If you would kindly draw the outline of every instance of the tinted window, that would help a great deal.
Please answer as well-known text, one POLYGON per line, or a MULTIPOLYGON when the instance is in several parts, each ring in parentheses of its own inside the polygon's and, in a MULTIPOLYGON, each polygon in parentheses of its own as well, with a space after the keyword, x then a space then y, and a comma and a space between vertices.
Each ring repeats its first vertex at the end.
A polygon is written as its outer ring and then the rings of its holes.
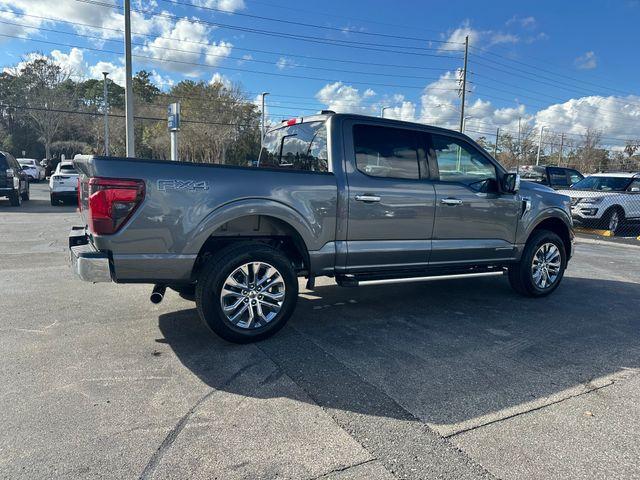
POLYGON ((631 191, 637 192, 640 191, 640 180, 635 180, 629 185, 628 190, 631 191), (639 190, 634 190, 637 189, 639 190))
POLYGON ((569 179, 569 185, 572 185, 578 182, 584 178, 584 176, 575 170, 567 170, 568 175, 569 179))
POLYGON ((569 185, 566 172, 564 169, 556 168, 549 168, 548 171, 549 172, 550 184, 553 186, 567 186, 569 185))
POLYGON ((484 190, 488 184, 490 180, 497 180, 496 167, 476 149, 470 145, 457 139, 440 135, 432 134, 432 147, 436 156, 440 179, 442 181, 459 182, 479 191, 484 190))
POLYGON ((354 145, 357 169, 367 175, 379 177, 406 179, 419 179, 418 153, 416 146, 416 136, 413 131, 386 127, 363 125, 355 125, 353 131, 354 145))
POLYGON ((522 179, 539 183, 547 183, 546 175, 546 171, 544 167, 534 166, 521 166, 519 169, 519 173, 522 179))
POLYGON ((260 167, 283 168, 309 171, 328 172, 327 136, 325 122, 307 122, 271 130, 265 137, 258 164, 260 167))
MULTIPOLYGON (((6 157, 5 158, 4 154, 0 153, 0 168, 1 170, 5 170, 10 167, 9 166, 6 157)), ((3 171, 2 173, 4 173, 3 171)))
POLYGON ((61 165, 60 168, 60 172, 67 173, 77 173, 77 172, 73 165, 61 165))
POLYGON ((571 186, 572 189, 601 191, 624 191, 631 182, 631 178, 619 177, 593 176, 589 176, 571 186))

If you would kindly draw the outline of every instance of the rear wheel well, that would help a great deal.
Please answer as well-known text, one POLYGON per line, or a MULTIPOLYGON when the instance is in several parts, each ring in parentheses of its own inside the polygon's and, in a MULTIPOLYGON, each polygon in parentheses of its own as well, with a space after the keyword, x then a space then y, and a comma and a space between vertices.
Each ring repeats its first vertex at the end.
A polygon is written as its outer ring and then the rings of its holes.
POLYGON ((547 230, 555 233, 562 239, 568 258, 572 253, 572 242, 570 230, 564 221, 556 217, 552 217, 544 220, 537 225, 531 233, 532 234, 539 230, 547 230))
POLYGON ((294 269, 298 275, 303 275, 309 271, 309 257, 306 245, 298 232, 290 225, 284 221, 274 217, 262 215, 248 215, 228 222, 219 227, 205 242, 199 252, 192 273, 192 280, 196 281, 199 271, 209 257, 224 248, 240 243, 249 243, 262 242, 280 251, 292 262, 294 269))

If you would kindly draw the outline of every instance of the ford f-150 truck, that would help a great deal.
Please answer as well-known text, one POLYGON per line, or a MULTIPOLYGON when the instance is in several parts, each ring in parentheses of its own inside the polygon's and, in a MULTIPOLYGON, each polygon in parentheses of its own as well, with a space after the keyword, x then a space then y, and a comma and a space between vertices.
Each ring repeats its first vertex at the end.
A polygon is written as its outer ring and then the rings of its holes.
POLYGON ((72 229, 69 240, 72 267, 83 281, 154 284, 151 301, 161 301, 167 287, 195 300, 201 319, 215 332, 229 341, 242 343, 264 339, 282 328, 295 309, 298 292, 298 277, 306 277, 309 289, 318 275, 334 277, 338 285, 349 286, 501 274, 506 273, 513 288, 523 295, 538 297, 552 293, 560 283, 572 251, 573 234, 569 198, 545 186, 521 182, 467 136, 447 129, 386 119, 322 111, 319 115, 289 120, 266 134, 258 160, 246 167, 79 155, 73 160, 80 175, 80 209, 84 223, 72 229))

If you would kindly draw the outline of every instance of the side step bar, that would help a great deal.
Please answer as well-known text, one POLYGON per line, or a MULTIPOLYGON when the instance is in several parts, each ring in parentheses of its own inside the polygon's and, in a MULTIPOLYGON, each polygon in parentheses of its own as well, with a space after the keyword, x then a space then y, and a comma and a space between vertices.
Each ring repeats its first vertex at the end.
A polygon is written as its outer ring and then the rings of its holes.
POLYGON ((389 284, 394 284, 419 282, 445 280, 494 276, 505 275, 503 269, 496 271, 480 272, 460 274, 437 275, 429 276, 378 279, 364 280, 360 280, 356 277, 348 276, 336 276, 336 280, 339 285, 345 287, 352 287, 376 285, 389 284))

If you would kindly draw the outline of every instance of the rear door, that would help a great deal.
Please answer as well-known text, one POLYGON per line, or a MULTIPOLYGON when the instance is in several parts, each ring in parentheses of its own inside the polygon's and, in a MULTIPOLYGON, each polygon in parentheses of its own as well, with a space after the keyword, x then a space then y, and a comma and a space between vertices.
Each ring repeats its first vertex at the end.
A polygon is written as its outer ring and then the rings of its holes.
POLYGON ((433 226, 435 193, 432 183, 421 177, 428 176, 425 147, 420 144, 420 133, 409 129, 395 128, 361 120, 349 120, 344 123, 346 170, 348 189, 347 267, 351 272, 427 267, 433 226))
POLYGON ((513 258, 515 254, 514 246, 517 223, 521 205, 518 195, 500 193, 498 187, 498 170, 495 164, 477 148, 462 137, 439 134, 430 134, 429 160, 435 167, 436 212, 430 265, 459 264, 472 264, 513 258))

